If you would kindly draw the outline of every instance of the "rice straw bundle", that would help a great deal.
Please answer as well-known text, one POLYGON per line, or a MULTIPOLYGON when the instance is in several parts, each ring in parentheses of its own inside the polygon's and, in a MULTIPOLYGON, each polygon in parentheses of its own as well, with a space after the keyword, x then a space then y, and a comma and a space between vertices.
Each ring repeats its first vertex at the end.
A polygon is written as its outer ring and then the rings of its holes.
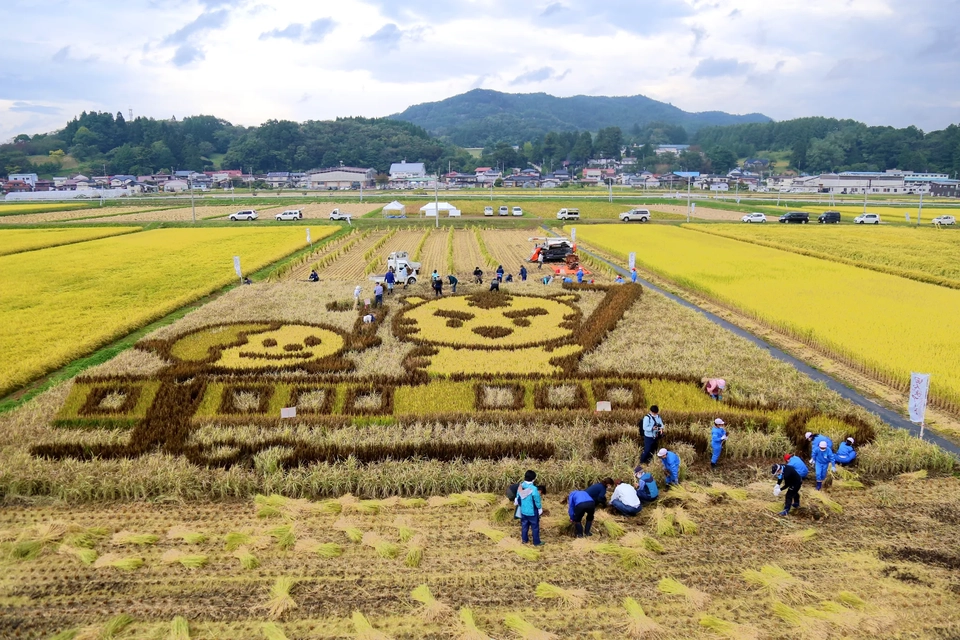
POLYGON ((332 515, 339 515, 343 509, 343 505, 337 500, 330 499, 332 500, 326 500, 319 502, 313 504, 313 513, 332 515))
POLYGON ((270 622, 262 624, 261 630, 266 640, 288 640, 287 636, 277 624, 270 622))
POLYGON ((673 519, 679 532, 683 535, 695 534, 697 531, 697 526, 695 522, 689 518, 685 510, 681 507, 677 507, 673 513, 673 519))
POLYGON ((268 610, 268 614, 271 618, 278 619, 287 611, 298 607, 297 603, 291 597, 290 592, 295 583, 293 578, 281 576, 277 578, 270 591, 270 600, 263 606, 268 610))
POLYGON ((814 639, 827 638, 831 637, 830 629, 828 625, 824 620, 802 614, 801 612, 779 601, 773 601, 771 605, 774 614, 788 625, 802 630, 805 637, 814 639))
POLYGON ((758 571, 750 569, 743 572, 742 577, 747 582, 758 586, 758 592, 771 597, 782 597, 797 593, 797 597, 802 597, 808 593, 803 582, 795 578, 789 573, 777 565, 766 564, 758 571))
POLYGON ((373 547, 381 558, 394 558, 399 554, 400 548, 397 544, 388 541, 384 539, 377 533, 371 531, 363 534, 361 541, 363 545, 373 547))
POLYGON ((597 512, 595 519, 601 523, 607 536, 614 539, 618 539, 622 537, 626 534, 626 529, 621 524, 605 513, 601 512, 597 512))
POLYGON ((95 627, 89 627, 76 636, 74 640, 109 640, 113 638, 124 631, 128 626, 134 622, 134 618, 127 614, 121 613, 108 620, 104 626, 99 628, 95 627))
POLYGON ((429 623, 437 621, 448 616, 452 613, 452 609, 447 605, 437 600, 431 592, 427 584, 421 584, 411 592, 411 598, 416 601, 424 605, 420 613, 424 620, 429 623))
POLYGON ((759 633, 755 628, 745 625, 738 624, 721 619, 711 615, 705 615, 700 617, 699 622, 700 626, 710 630, 719 635, 734 640, 755 640, 759 637, 759 633))
POLYGON ((122 557, 117 554, 105 554, 96 560, 93 566, 96 568, 111 567, 126 571, 131 571, 140 568, 144 563, 143 559, 135 556, 127 557, 122 557))
POLYGON ((58 554, 65 555, 72 555, 76 557, 84 564, 89 565, 94 563, 98 559, 98 554, 96 550, 92 549, 77 547, 64 543, 58 549, 58 554))
POLYGON ((357 640, 390 640, 390 637, 385 634, 374 629, 370 622, 358 610, 352 613, 352 620, 356 635, 357 640))
POLYGON ((175 526, 168 530, 167 537, 171 539, 179 539, 189 544, 199 544, 204 542, 207 540, 207 536, 203 533, 190 531, 185 527, 179 526, 175 526))
POLYGON ((511 521, 516 511, 516 506, 512 505, 501 505, 495 508, 491 515, 491 519, 494 523, 503 524, 511 521))
POLYGON ((308 500, 302 499, 289 498, 278 494, 272 494, 267 496, 258 494, 254 496, 254 502, 257 507, 257 517, 262 519, 269 518, 281 517, 289 519, 294 519, 300 516, 303 512, 313 510, 313 505, 308 500))
POLYGON ((908 482, 913 482, 925 479, 928 477, 928 471, 925 469, 923 469, 918 471, 906 473, 902 473, 896 476, 897 479, 908 482))
POLYGON ((143 546, 148 545, 153 545, 159 540, 159 536, 151 534, 137 534, 127 531, 122 531, 112 535, 111 543, 118 546, 133 545, 143 546))
POLYGON ((839 514, 843 512, 843 508, 840 504, 828 497, 826 493, 822 491, 813 491, 806 494, 810 497, 821 503, 826 509, 834 513, 839 514))
POLYGON ((278 547, 283 550, 287 550, 293 548, 296 543, 296 537, 292 525, 282 525, 266 531, 266 534, 275 540, 278 547))
POLYGON ((258 559, 250 551, 247 546, 240 546, 231 554, 239 560, 242 567, 249 570, 259 567, 260 563, 258 559))
POLYGON ((346 518, 340 518, 333 524, 333 528, 345 533, 350 541, 356 543, 360 543, 364 535, 362 531, 353 521, 346 518))
POLYGON ((589 596, 586 589, 565 589, 545 582, 541 582, 536 587, 535 594, 537 598, 546 599, 557 599, 562 606, 573 609, 581 609, 589 596))
POLYGON ((812 540, 818 535, 817 529, 813 528, 808 528, 803 530, 785 535, 781 537, 781 541, 787 546, 795 548, 802 546, 803 544, 812 540))
POLYGON ((523 545, 520 541, 510 538, 504 538, 498 543, 498 547, 511 551, 524 560, 533 561, 539 560, 541 553, 539 549, 527 545, 523 545))
POLYGON ((399 503, 401 507, 408 508, 421 508, 427 506, 428 502, 422 498, 409 498, 407 499, 401 499, 399 503))
POLYGON ((101 540, 107 536, 109 532, 106 528, 98 527, 92 527, 71 534, 65 538, 65 543, 70 546, 84 548, 91 548, 101 540))
POLYGON ((843 604, 859 610, 863 610, 867 608, 867 602, 854 593, 849 591, 840 591, 838 594, 838 598, 843 604))
POLYGON ((663 578, 658 584, 658 590, 662 593, 669 595, 675 595, 684 597, 695 609, 702 609, 710 599, 710 595, 686 586, 676 580, 669 578, 663 578))
POLYGON ((748 492, 744 489, 737 488, 733 488, 721 483, 712 483, 711 487, 707 489, 707 494, 717 496, 724 495, 735 501, 741 502, 747 500, 748 496, 748 492))
POLYGON ((621 545, 634 548, 642 548, 652 552, 660 554, 665 552, 665 548, 658 540, 654 538, 639 532, 631 532, 625 536, 619 541, 621 545))
POLYGON ((189 623, 183 616, 175 616, 171 622, 170 630, 167 636, 167 640, 190 640, 190 632, 189 623))
POLYGON ((465 491, 461 494, 466 497, 472 504, 478 507, 486 507, 491 506, 496 503, 499 499, 497 495, 490 493, 478 493, 469 491, 465 491))
POLYGON ((494 542, 499 542, 506 537, 506 533, 489 526, 488 523, 482 520, 475 520, 470 523, 469 528, 472 531, 482 534, 494 542))
POLYGON ((626 628, 627 634, 633 638, 655 638, 660 636, 662 629, 653 619, 647 616, 640 604, 634 598, 628 597, 622 601, 622 605, 626 611, 629 618, 626 628))
POLYGON ((658 506, 654 511, 653 518, 657 535, 664 537, 674 537, 678 534, 674 527, 673 514, 669 513, 662 507, 658 506))
POLYGON ((510 614, 505 616, 504 623, 508 628, 512 630, 525 640, 556 640, 557 636, 551 633, 541 630, 525 620, 518 614, 510 614))
POLYGON ((399 538, 401 542, 405 543, 412 539, 416 535, 417 531, 414 528, 409 518, 401 516, 397 516, 392 525, 398 529, 399 538))
POLYGON ((226 551, 233 551, 244 545, 249 544, 252 540, 252 536, 246 533, 236 532, 229 532, 224 538, 224 547, 226 551))
POLYGON ((175 549, 171 549, 164 553, 160 560, 165 564, 171 564, 179 562, 183 567, 194 569, 204 567, 208 562, 208 556, 202 555, 190 555, 175 549))
POLYGON ((361 500, 359 501, 349 503, 349 510, 350 510, 363 515, 376 515, 380 513, 383 504, 379 501, 373 500, 361 500))
POLYGON ((322 543, 313 539, 302 539, 297 542, 294 548, 295 553, 307 553, 314 554, 324 558, 332 558, 342 556, 343 549, 339 544, 330 542, 326 543, 322 543))
POLYGON ((419 567, 422 561, 425 545, 425 539, 423 535, 418 534, 409 542, 406 555, 403 563, 408 567, 415 568, 419 567))
POLYGON ((479 629, 474 618, 472 611, 466 607, 462 607, 459 611, 459 618, 463 628, 457 640, 491 640, 488 636, 479 629))

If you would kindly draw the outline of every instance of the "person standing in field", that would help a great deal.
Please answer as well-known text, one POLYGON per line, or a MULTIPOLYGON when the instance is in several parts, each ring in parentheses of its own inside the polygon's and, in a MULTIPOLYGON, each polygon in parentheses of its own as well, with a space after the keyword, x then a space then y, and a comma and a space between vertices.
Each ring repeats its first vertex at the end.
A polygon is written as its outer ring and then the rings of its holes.
POLYGON ((496 279, 502 282, 504 277, 504 270, 502 266, 503 265, 498 265, 497 269, 496 270, 496 279))
POLYGON ((483 284, 483 272, 478 265, 473 272, 474 280, 475 284, 483 284))
POLYGON ((636 283, 638 278, 638 273, 635 267, 631 269, 631 279, 633 283, 636 283))
POLYGON ((544 254, 545 248, 541 246, 541 250, 538 254, 537 260, 538 264, 538 270, 542 269, 544 262, 545 257, 544 254))
POLYGON ((642 420, 639 426, 643 440, 643 451, 641 457, 640 462, 644 464, 648 463, 651 459, 659 438, 663 434, 664 425, 662 420, 659 415, 659 407, 656 405, 651 405, 649 412, 642 420))
POLYGON ((679 485, 679 473, 681 462, 679 456, 675 452, 669 451, 662 447, 657 454, 663 466, 665 474, 665 488, 669 489, 670 485, 679 485))
POLYGON ((723 446, 727 438, 727 433, 725 427, 725 422, 720 418, 716 418, 712 429, 711 440, 712 453, 711 464, 711 468, 716 468, 723 446))
POLYGON ((450 283, 452 293, 456 293, 457 286, 458 284, 458 280, 455 275, 451 274, 447 275, 448 281, 449 285, 450 283))
POLYGON ((389 267, 384 277, 387 287, 387 293, 392 295, 396 279, 396 275, 393 267, 389 267))
POLYGON ((836 460, 835 455, 832 450, 828 447, 826 439, 819 441, 818 446, 813 455, 816 477, 816 488, 818 491, 822 489, 822 485, 826 478, 828 470, 831 466, 836 472, 836 460))
POLYGON ((543 546, 540 537, 540 518, 543 512, 540 492, 535 485, 536 473, 532 470, 527 470, 524 476, 524 480, 519 485, 514 503, 517 507, 521 526, 521 540, 523 544, 527 544, 532 536, 533 546, 543 546))
POLYGON ((825 441, 827 443, 827 447, 832 451, 833 447, 832 439, 825 435, 819 434, 814 435, 812 432, 806 432, 805 437, 811 444, 811 465, 813 462, 813 456, 817 450, 821 441, 825 441))
POLYGON ((443 293, 442 292, 443 282, 439 276, 433 280, 432 285, 435 292, 435 297, 442 297, 443 293))
POLYGON ((382 284, 378 282, 374 288, 374 297, 375 295, 374 306, 377 307, 382 307, 383 303, 384 288, 382 284))
POLYGON ((574 526, 575 536, 579 538, 586 536, 592 536, 591 529, 595 514, 596 505, 591 496, 586 491, 578 490, 571 493, 568 498, 568 513, 570 520, 574 526))
POLYGON ((523 264, 519 269, 519 274, 521 281, 526 282, 528 273, 526 268, 523 264))
POLYGON ((440 279, 439 275, 438 270, 434 269, 431 275, 431 282, 435 282, 440 279))
POLYGON ((360 285, 356 285, 354 292, 354 305, 357 309, 360 305, 360 297, 362 293, 362 288, 360 285))
POLYGON ((576 277, 578 284, 583 284, 584 274, 585 276, 584 271, 582 267, 578 267, 578 269, 576 272, 576 277))
POLYGON ((618 480, 611 498, 610 505, 618 512, 623 515, 632 517, 641 511, 642 507, 638 492, 639 486, 635 486, 618 480))
POLYGON ((839 446, 835 455, 837 464, 844 466, 851 464, 856 459, 857 454, 854 448, 855 441, 853 437, 847 437, 839 446))
POLYGON ((800 508, 799 493, 804 479, 797 473, 796 469, 789 465, 784 465, 774 464, 771 470, 773 475, 777 477, 777 482, 774 487, 774 496, 778 497, 782 491, 781 487, 787 490, 784 501, 784 509, 778 514, 782 516, 787 516, 792 508, 800 508))

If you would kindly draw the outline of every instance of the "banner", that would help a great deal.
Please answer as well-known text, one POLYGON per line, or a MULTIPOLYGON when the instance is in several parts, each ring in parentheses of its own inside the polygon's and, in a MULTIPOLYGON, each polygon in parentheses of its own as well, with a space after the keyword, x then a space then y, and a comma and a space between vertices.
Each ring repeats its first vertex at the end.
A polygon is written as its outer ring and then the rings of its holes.
POLYGON ((576 228, 571 228, 571 238, 572 242, 576 243, 576 228))
POLYGON ((630 252, 628 258, 628 265, 630 269, 634 269, 635 268, 636 260, 636 253, 634 252, 630 252))
POLYGON ((242 278, 242 274, 240 260, 240 256, 234 256, 233 260, 234 262, 234 268, 236 273, 239 278, 242 278))
POLYGON ((281 418, 284 419, 291 418, 295 418, 297 414, 296 407, 290 407, 286 408, 281 408, 281 418))
POLYGON ((908 401, 909 419, 915 423, 923 423, 924 421, 927 398, 929 387, 930 374, 924 374, 912 373, 910 391, 908 401))
POLYGON ((310 230, 309 228, 306 228, 306 239, 308 243, 308 244, 312 244, 310 230))

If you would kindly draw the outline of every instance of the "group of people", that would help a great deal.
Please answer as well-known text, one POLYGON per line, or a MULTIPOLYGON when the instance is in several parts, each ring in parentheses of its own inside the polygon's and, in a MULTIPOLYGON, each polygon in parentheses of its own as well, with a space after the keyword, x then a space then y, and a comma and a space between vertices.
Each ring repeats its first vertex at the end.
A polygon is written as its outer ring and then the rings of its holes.
MULTIPOLYGON (((514 282, 514 278, 513 274, 506 274, 502 265, 498 265, 496 270, 494 279, 490 283, 490 291, 499 290, 499 284, 505 282, 509 283, 514 282)), ((474 284, 483 284, 484 271, 478 266, 473 270, 474 284)), ((520 281, 525 282, 528 276, 528 272, 525 265, 521 265, 518 271, 518 277, 520 281)))

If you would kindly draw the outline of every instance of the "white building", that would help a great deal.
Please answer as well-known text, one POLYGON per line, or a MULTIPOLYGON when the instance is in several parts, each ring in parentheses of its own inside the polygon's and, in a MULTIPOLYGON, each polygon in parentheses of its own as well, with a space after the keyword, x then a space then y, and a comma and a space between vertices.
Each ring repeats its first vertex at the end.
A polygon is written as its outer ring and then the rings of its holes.
POLYGON ((424 163, 409 163, 405 162, 391 164, 389 173, 391 181, 401 181, 426 177, 426 172, 424 163))
POLYGON ((311 189, 324 189, 333 190, 359 188, 361 184, 365 187, 373 187, 376 173, 373 168, 343 167, 323 169, 309 172, 306 178, 306 186, 311 189))
POLYGON ((34 173, 21 173, 19 174, 9 174, 8 179, 10 181, 21 181, 29 184, 31 188, 35 188, 38 180, 38 175, 34 173))
POLYGON ((167 181, 163 184, 163 190, 166 192, 183 192, 189 190, 189 183, 184 180, 175 179, 167 181))

